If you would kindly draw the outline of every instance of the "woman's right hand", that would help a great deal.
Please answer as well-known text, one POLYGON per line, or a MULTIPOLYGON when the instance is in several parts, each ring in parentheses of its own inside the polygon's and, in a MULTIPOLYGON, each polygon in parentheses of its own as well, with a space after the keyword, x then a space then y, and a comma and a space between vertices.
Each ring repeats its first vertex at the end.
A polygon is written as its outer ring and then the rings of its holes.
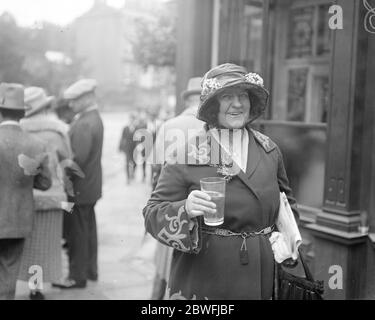
POLYGON ((189 195, 187 199, 185 204, 185 208, 189 216, 189 217, 193 218, 204 214, 204 212, 211 213, 213 214, 216 213, 216 205, 215 203, 211 201, 211 197, 206 193, 202 191, 198 190, 193 190, 189 195))

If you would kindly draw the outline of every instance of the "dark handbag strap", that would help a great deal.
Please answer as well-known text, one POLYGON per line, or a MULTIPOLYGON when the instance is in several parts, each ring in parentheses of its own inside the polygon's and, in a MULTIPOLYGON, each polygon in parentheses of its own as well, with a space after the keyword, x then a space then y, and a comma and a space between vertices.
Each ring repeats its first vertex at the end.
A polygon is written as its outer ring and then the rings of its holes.
POLYGON ((300 259, 302 263, 303 267, 306 277, 306 279, 312 282, 314 282, 314 279, 311 273, 303 256, 302 252, 298 247, 298 251, 300 259))
POLYGON ((274 286, 273 295, 272 299, 275 300, 279 300, 279 267, 280 267, 278 263, 275 262, 274 267, 274 286))

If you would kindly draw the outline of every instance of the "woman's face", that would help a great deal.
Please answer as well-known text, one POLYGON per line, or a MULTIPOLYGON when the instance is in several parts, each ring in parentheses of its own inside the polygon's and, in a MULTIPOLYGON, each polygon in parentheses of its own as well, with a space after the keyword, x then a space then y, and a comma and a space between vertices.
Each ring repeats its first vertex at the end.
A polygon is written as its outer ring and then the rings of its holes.
POLYGON ((244 127, 249 118, 250 110, 251 106, 249 97, 247 91, 242 88, 234 87, 225 89, 219 94, 218 99, 220 106, 218 117, 218 121, 220 125, 226 128, 231 129, 238 129, 244 127))

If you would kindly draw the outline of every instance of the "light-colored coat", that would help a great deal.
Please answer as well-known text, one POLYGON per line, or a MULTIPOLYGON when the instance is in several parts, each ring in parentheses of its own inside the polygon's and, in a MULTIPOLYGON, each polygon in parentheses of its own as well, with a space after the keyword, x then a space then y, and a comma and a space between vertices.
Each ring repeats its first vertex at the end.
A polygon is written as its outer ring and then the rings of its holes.
POLYGON ((41 210, 62 209, 62 202, 66 201, 67 197, 64 190, 63 176, 64 172, 63 164, 65 159, 71 159, 72 155, 68 134, 69 127, 55 116, 42 114, 22 120, 21 125, 23 129, 46 143, 47 149, 49 156, 49 167, 52 177, 52 185, 50 189, 46 191, 34 190, 34 200, 35 210, 41 210))
POLYGON ((178 154, 185 153, 185 147, 191 135, 200 131, 204 128, 204 122, 196 119, 197 107, 191 107, 178 116, 168 120, 160 126, 156 138, 152 155, 153 159, 149 158, 148 160, 155 164, 162 164, 176 153, 178 154), (175 139, 181 137, 180 141, 175 141, 175 139), (171 147, 173 143, 173 147, 171 147))

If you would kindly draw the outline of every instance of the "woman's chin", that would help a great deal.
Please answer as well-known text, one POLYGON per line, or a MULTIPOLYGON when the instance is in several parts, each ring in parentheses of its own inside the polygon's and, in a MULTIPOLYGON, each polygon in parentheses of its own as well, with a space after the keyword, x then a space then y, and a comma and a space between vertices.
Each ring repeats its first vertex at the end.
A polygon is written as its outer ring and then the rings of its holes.
POLYGON ((237 120, 235 121, 231 121, 227 122, 226 126, 225 127, 229 129, 240 129, 244 127, 246 123, 245 121, 241 120, 237 120))

